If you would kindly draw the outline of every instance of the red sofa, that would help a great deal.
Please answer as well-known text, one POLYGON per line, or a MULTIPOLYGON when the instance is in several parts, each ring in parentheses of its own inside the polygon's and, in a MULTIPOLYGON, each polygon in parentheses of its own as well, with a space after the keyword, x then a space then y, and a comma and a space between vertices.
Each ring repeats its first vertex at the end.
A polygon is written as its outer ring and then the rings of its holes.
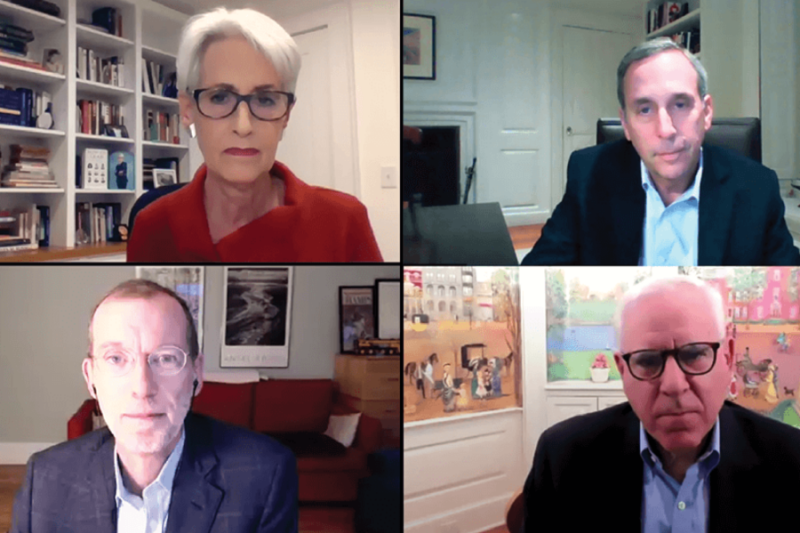
MULTIPOLYGON (((235 384, 205 382, 200 393, 194 400, 192 411, 232 424, 242 426, 257 432, 267 434, 291 448, 297 457, 300 501, 355 501, 357 496, 358 480, 370 474, 367 464, 367 456, 381 447, 382 430, 380 420, 361 414, 354 442, 347 450, 336 449, 324 434, 331 414, 346 414, 357 412, 337 401, 339 393, 336 381, 322 379, 305 380, 262 380, 253 383, 235 384)), ((68 422, 68 439, 73 439, 92 431, 92 413, 96 405, 95 399, 88 399, 68 422)))

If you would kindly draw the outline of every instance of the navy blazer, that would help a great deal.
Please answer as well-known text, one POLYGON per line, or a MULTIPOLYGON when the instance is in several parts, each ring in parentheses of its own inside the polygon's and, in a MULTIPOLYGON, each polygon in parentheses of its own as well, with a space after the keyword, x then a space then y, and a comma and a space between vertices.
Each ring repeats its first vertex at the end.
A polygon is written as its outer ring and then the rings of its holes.
MULTIPOLYGON (((539 438, 530 473, 524 486, 525 532, 590 531, 612 530, 622 532, 640 532, 644 467, 639 448, 639 420, 629 403, 625 402, 594 413, 574 417, 549 427, 539 438)), ((709 482, 709 533, 750 533, 764 529, 765 520, 778 524, 796 523, 797 496, 800 485, 800 430, 725 400, 720 413, 720 462, 711 472, 709 482)))
MULTIPOLYGON (((175 476, 166 529, 166 533, 254 533, 296 533, 298 529, 298 477, 295 457, 289 449, 268 437, 190 412, 185 421, 186 438, 175 476)), ((114 438, 107 427, 35 454, 28 460, 25 480, 15 499, 10 533, 86 533, 113 533, 117 527, 115 494, 116 484, 114 469, 114 438)))
MULTIPOLYGON (((532 250, 522 261, 521 265, 637 265, 642 247, 646 197, 641 182, 640 157, 631 143, 624 139, 572 152, 568 162, 566 193, 542 230, 541 236, 532 250)), ((784 218, 784 204, 780 196, 776 172, 730 149, 704 144, 698 225, 698 266, 767 266, 800 265, 800 253, 794 244, 784 218)))

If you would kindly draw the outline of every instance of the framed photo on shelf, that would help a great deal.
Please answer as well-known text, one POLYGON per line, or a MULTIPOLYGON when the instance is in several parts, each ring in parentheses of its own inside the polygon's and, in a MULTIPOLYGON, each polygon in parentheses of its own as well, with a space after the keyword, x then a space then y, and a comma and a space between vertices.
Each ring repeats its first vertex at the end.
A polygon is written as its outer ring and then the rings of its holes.
POLYGON ((340 354, 356 354, 357 340, 362 339, 375 339, 374 319, 375 315, 374 300, 374 286, 339 286, 339 334, 340 354))
POLYGON ((289 368, 289 346, 292 303, 292 284, 293 266, 272 266, 268 267, 224 267, 223 308, 221 335, 222 340, 220 368, 289 368))
POLYGON ((165 169, 153 168, 153 179, 155 188, 176 184, 177 182, 176 174, 174 169, 165 169))
POLYGON ((376 312, 376 339, 400 339, 402 298, 401 289, 401 280, 397 279, 377 279, 375 282, 375 293, 377 301, 376 312))
MULTIPOLYGON (((198 335, 198 347, 202 353, 203 347, 203 326, 204 278, 204 266, 196 266, 176 267, 170 266, 136 266, 136 278, 148 280, 170 289, 177 293, 186 303, 192 315, 198 335)), ((127 241, 127 227, 125 227, 126 239, 127 241)))
POLYGON ((403 14, 403 79, 435 80, 435 17, 416 14, 403 14))

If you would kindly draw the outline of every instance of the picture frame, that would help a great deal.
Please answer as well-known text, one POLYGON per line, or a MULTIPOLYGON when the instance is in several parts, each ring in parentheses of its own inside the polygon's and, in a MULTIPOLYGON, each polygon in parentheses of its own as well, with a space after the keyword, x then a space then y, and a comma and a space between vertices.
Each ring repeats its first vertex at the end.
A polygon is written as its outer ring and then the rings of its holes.
POLYGON ((375 295, 374 286, 339 286, 339 354, 356 354, 356 339, 375 339, 375 295))
POLYGON ((289 347, 292 306, 293 266, 226 267, 224 269, 223 302, 221 333, 220 368, 289 368, 289 347))
POLYGON ((386 340, 387 339, 399 339, 402 325, 402 292, 401 287, 402 283, 402 279, 375 279, 375 296, 377 303, 375 307, 376 339, 386 340))
POLYGON ((174 169, 165 169, 153 168, 153 180, 155 188, 171 185, 178 183, 177 180, 176 173, 174 169))
POLYGON ((435 33, 435 17, 426 15, 408 13, 403 15, 403 51, 402 55, 404 79, 429 80, 436 80, 435 33))
MULTIPOLYGON (((205 277, 204 266, 136 266, 136 278, 152 281, 177 293, 187 304, 194 319, 198 335, 198 346, 201 353, 203 352, 204 290, 204 283, 205 277)), ((126 234, 125 240, 127 240, 127 226, 125 226, 126 234)))
POLYGON ((119 150, 110 152, 108 162, 108 188, 111 190, 135 190, 135 163, 134 154, 125 150, 119 150))

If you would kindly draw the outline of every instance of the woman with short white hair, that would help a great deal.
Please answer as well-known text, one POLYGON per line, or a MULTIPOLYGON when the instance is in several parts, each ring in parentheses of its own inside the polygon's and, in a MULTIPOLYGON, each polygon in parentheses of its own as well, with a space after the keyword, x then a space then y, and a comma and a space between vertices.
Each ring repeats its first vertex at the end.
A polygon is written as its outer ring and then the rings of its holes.
POLYGON ((219 8, 190 18, 183 30, 177 58, 177 79, 181 122, 197 140, 204 159, 190 184, 155 201, 139 213, 127 249, 128 262, 381 262, 382 258, 364 205, 352 195, 304 183, 274 157, 296 101, 295 91, 301 60, 295 41, 277 22, 256 10, 219 8))

